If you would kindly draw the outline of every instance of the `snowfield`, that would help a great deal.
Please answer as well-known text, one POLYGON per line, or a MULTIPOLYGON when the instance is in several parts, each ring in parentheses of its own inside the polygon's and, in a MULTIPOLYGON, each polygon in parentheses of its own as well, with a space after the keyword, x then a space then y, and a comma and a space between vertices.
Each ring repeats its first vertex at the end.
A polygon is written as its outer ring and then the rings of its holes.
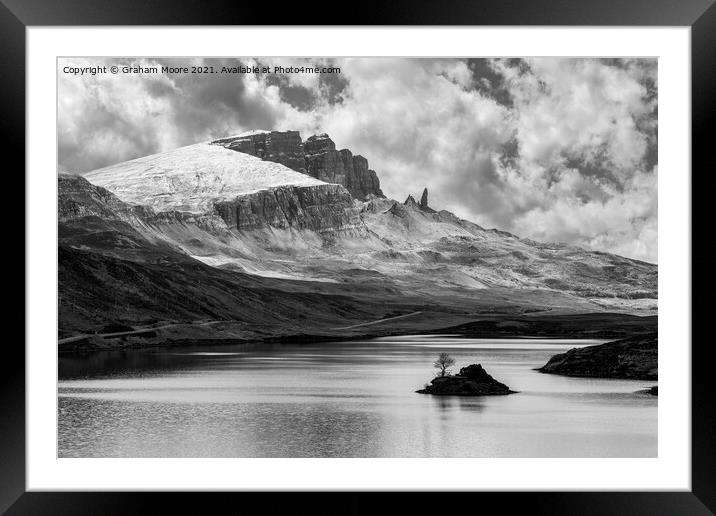
POLYGON ((297 172, 283 165, 207 143, 200 143, 153 155, 144 157, 95 170, 84 175, 90 182, 109 190, 125 202, 149 206, 158 211, 180 211, 200 214, 211 210, 214 201, 232 199, 240 195, 280 186, 310 186, 327 184, 308 175, 297 172))

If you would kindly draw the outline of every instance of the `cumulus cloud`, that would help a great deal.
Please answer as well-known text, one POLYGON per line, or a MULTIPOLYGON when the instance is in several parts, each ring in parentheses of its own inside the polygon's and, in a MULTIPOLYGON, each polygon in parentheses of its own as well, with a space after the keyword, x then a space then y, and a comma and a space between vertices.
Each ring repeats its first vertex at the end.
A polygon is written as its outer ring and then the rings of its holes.
MULTIPOLYGON (((60 72, 58 109, 59 161, 66 168, 80 173, 114 163, 224 135, 245 128, 271 129, 281 115, 281 102, 276 88, 258 87, 242 75, 200 74, 106 74, 75 76, 60 72)), ((60 65, 60 70, 66 66, 80 67, 108 65, 144 67, 204 65, 203 59, 65 59, 60 65)), ((237 59, 214 59, 214 66, 237 66, 243 63, 237 59)))
POLYGON ((172 74, 70 76, 59 73, 59 165, 79 173, 116 162, 249 129, 298 129, 304 137, 326 131, 336 143, 368 158, 388 196, 400 199, 429 187, 432 206, 450 211, 488 227, 498 227, 536 240, 561 241, 653 262, 657 262, 657 104, 656 59, 570 59, 302 59, 265 58, 259 59, 212 59, 70 60, 62 65, 82 66, 119 63, 185 65, 338 66, 340 74, 172 74))

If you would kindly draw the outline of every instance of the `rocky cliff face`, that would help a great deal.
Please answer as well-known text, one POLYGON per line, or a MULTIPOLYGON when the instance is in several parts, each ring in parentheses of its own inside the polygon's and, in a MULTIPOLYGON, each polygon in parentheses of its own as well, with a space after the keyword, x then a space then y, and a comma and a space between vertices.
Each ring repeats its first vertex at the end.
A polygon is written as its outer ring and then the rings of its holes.
POLYGON ((217 211, 230 227, 243 231, 259 229, 269 226, 281 229, 311 230, 319 233, 332 232, 350 232, 362 235, 366 230, 359 213, 347 191, 339 185, 326 184, 318 186, 302 187, 288 186, 269 189, 241 196, 233 200, 217 202, 215 206, 217 211))
POLYGON ((265 160, 280 163, 292 169, 309 175, 319 180, 344 186, 355 199, 363 200, 370 195, 383 197, 378 177, 375 171, 369 168, 367 159, 359 155, 354 156, 349 149, 337 150, 335 144, 327 134, 313 135, 303 143, 297 131, 273 132, 258 132, 246 135, 215 140, 210 143, 255 156, 265 160))
MULTIPOLYGON (((368 168, 368 163, 367 159, 359 155, 353 156, 353 175, 347 175, 346 182, 346 187, 352 192, 354 196, 362 200, 372 194, 383 198, 383 194, 380 188, 380 183, 375 171, 368 168)), ((349 155, 351 151, 346 151, 349 155)))
POLYGON ((147 206, 130 204, 121 200, 112 192, 102 187, 93 184, 83 177, 70 174, 58 174, 58 222, 67 222, 78 221, 86 217, 96 217, 105 221, 123 221, 140 230, 144 230, 151 226, 171 224, 185 225, 193 225, 203 229, 219 233, 227 231, 224 222, 215 213, 195 214, 173 210, 158 212, 147 206))
POLYGON ((104 188, 94 185, 81 176, 61 173, 58 177, 58 218, 60 222, 78 219, 85 217, 94 216, 102 219, 131 221, 146 215, 149 211, 142 207, 129 205, 121 201, 112 193, 104 188))
POLYGON ((294 170, 305 173, 305 164, 303 144, 298 131, 288 131, 282 132, 275 131, 271 132, 257 132, 244 136, 227 138, 216 140, 210 143, 220 145, 232 150, 252 155, 268 161, 280 163, 294 170))
POLYGON ((305 158, 306 164, 306 172, 313 177, 326 182, 339 184, 347 186, 346 166, 350 166, 350 173, 353 174, 352 165, 352 155, 349 159, 346 153, 351 154, 346 150, 340 152, 336 150, 334 142, 325 134, 323 135, 309 137, 306 142, 304 147, 306 154, 305 158))

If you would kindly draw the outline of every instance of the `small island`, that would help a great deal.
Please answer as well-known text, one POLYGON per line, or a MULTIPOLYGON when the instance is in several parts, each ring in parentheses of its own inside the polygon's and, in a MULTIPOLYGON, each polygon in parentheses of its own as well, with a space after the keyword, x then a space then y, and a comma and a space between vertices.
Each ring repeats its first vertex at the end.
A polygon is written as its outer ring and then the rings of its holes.
POLYGON ((427 385, 416 393, 439 395, 470 396, 497 395, 504 395, 516 393, 504 384, 496 380, 484 370, 480 364, 472 364, 460 369, 459 373, 455 375, 448 374, 447 370, 450 365, 454 364, 454 360, 443 352, 435 363, 435 367, 440 369, 440 375, 434 378, 429 386, 427 385))
POLYGON ((536 370, 543 373, 580 377, 621 379, 652 380, 658 380, 658 337, 656 333, 648 333, 598 345, 571 349, 565 353, 555 355, 543 366, 536 370))

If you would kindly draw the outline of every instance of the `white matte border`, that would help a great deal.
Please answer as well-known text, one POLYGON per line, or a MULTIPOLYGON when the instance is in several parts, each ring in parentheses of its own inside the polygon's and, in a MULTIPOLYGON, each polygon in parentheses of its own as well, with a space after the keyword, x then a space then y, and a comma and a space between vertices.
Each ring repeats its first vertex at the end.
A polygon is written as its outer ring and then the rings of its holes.
POLYGON ((27 217, 26 341, 27 405, 27 490, 269 490, 338 489, 405 490, 690 490, 691 416, 690 370, 691 356, 691 274, 690 209, 691 147, 690 28, 574 28, 456 27, 417 28, 217 27, 101 27, 95 28, 31 27, 27 28, 27 217), (504 458, 456 459, 57 459, 56 385, 57 371, 57 323, 56 206, 56 152, 51 151, 57 139, 56 108, 57 56, 419 56, 484 57, 565 56, 659 56, 659 208, 664 217, 659 220, 659 363, 658 459, 526 459, 504 458))

